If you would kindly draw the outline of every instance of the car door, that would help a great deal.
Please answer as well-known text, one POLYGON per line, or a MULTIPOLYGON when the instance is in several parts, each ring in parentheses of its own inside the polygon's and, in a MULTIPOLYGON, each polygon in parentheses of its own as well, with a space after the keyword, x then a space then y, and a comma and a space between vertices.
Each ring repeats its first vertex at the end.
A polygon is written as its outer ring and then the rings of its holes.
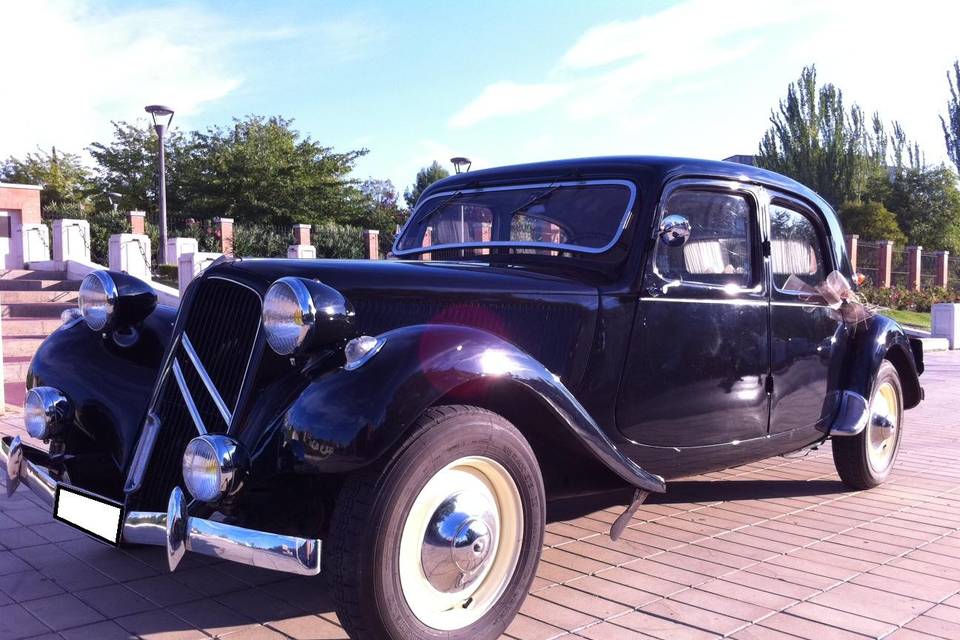
POLYGON ((770 191, 767 210, 770 228, 771 352, 772 385, 770 432, 777 433, 817 426, 832 415, 836 398, 830 391, 838 387, 836 379, 840 371, 839 360, 846 330, 839 318, 823 301, 798 289, 822 285, 828 274, 836 268, 829 248, 828 229, 815 209, 784 193, 770 191))
POLYGON ((678 447, 710 445, 766 436, 768 427, 769 305, 763 268, 760 190, 737 182, 687 179, 669 183, 659 204, 655 236, 649 251, 629 352, 626 359, 617 406, 618 427, 630 440, 647 445, 678 447), (689 234, 684 243, 670 246, 659 232, 664 220, 677 215, 689 222, 689 234))

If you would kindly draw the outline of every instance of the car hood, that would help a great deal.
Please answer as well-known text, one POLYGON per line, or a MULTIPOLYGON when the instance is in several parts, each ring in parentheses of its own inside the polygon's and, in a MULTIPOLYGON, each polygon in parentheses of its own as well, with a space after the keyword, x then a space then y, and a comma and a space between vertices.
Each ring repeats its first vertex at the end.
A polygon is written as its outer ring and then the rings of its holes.
POLYGON ((435 323, 464 325, 486 330, 522 348, 573 386, 579 381, 592 343, 596 322, 599 295, 596 287, 576 280, 517 267, 495 267, 479 263, 427 261, 303 260, 245 259, 217 264, 206 272, 237 279, 263 292, 279 277, 292 276, 318 280, 339 290, 355 306, 360 332, 375 335, 403 326, 435 323))

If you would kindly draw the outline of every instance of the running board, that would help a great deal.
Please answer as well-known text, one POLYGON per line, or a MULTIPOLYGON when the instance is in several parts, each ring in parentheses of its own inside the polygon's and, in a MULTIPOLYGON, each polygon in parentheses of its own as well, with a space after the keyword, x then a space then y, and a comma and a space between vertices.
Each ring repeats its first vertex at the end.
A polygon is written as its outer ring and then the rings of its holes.
POLYGON ((629 524, 633 516, 649 495, 649 492, 642 489, 636 489, 631 502, 611 526, 610 533, 611 540, 617 541, 629 524))

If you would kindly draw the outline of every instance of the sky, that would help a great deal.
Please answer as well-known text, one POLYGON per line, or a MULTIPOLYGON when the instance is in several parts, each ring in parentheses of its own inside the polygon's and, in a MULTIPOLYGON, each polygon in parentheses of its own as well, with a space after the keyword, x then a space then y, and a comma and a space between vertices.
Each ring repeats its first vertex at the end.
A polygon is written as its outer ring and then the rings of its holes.
POLYGON ((457 155, 470 156, 476 168, 539 160, 612 154, 652 154, 715 158, 754 153, 778 101, 806 64, 816 64, 819 79, 842 88, 845 100, 900 122, 935 164, 946 159, 940 120, 949 94, 946 72, 960 55, 960 1, 765 0, 593 1, 353 2, 211 0, 168 3, 68 0, 0 2, 0 159, 53 145, 77 153, 93 141, 109 139, 112 121, 144 118, 143 105, 159 102, 175 107, 174 126, 190 129, 227 124, 236 116, 255 114, 291 117, 301 132, 340 151, 364 147, 371 151, 357 163, 356 177, 390 178, 401 191, 412 182, 419 167, 457 155))

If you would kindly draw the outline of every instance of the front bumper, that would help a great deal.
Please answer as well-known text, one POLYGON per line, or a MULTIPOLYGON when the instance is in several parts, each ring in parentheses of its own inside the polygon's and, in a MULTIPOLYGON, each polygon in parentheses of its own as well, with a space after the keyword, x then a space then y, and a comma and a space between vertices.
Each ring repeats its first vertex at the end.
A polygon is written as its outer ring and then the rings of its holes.
MULTIPOLYGON (((263 568, 301 575, 317 575, 320 571, 320 557, 321 541, 254 530, 220 522, 188 516, 184 493, 177 486, 171 494, 166 513, 135 511, 126 513, 121 538, 125 543, 162 546, 166 547, 169 569, 173 571, 187 551, 263 568)), ((19 437, 3 436, 0 440, 0 467, 7 471, 7 497, 11 496, 20 484, 25 485, 53 510, 57 482, 43 466, 30 462, 24 452, 30 448, 22 444, 19 437)), ((47 455, 34 449, 38 457, 47 455)))

